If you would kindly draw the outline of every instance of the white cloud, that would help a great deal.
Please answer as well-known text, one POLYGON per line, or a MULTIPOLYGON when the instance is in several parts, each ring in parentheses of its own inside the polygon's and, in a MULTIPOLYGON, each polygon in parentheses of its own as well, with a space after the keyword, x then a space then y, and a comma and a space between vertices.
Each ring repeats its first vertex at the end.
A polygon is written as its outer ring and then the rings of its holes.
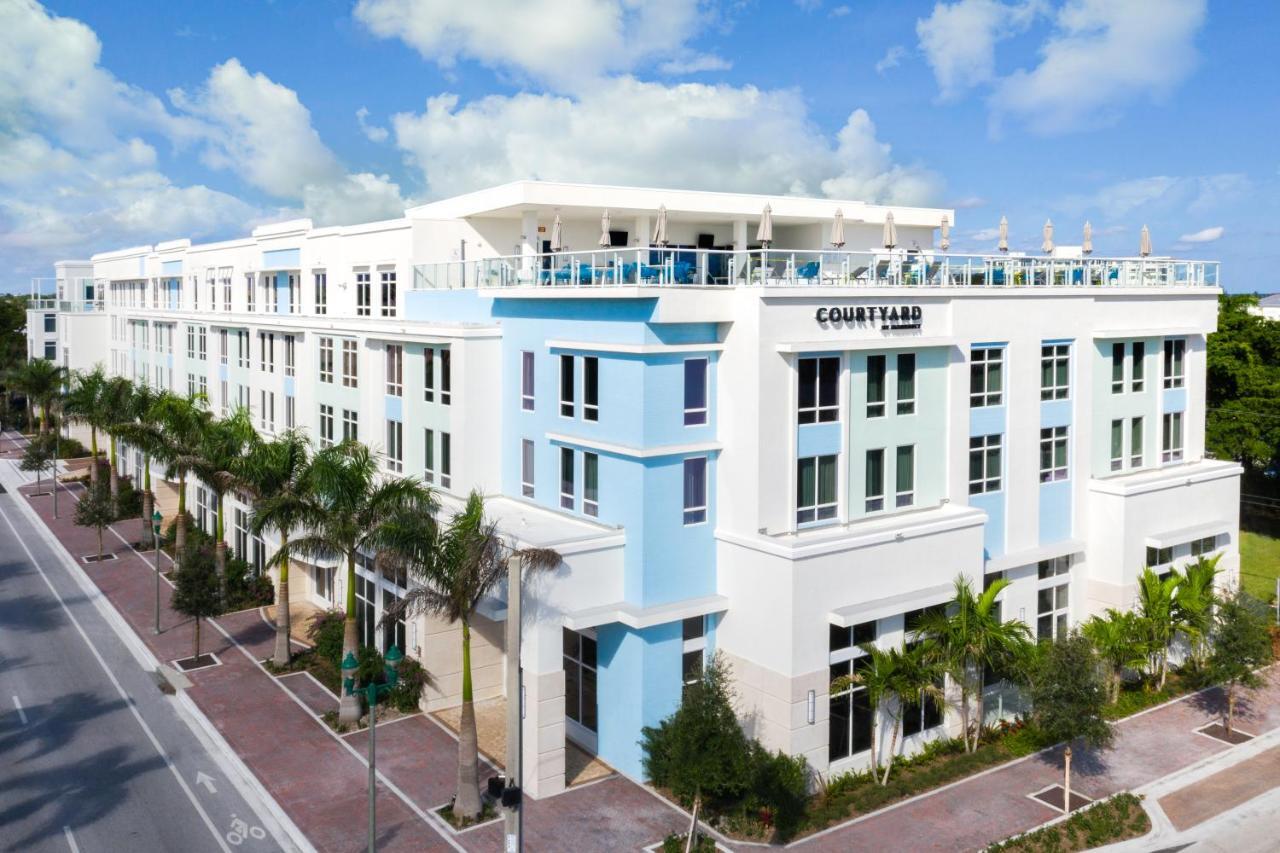
POLYGON ((989 241, 997 239, 999 235, 999 231, 998 226, 974 231, 971 235, 971 239, 975 241, 989 241))
POLYGON ((1090 195, 1073 195, 1059 202, 1057 206, 1067 212, 1074 214, 1095 210, 1103 211, 1110 218, 1120 218, 1136 211, 1162 214, 1206 212, 1230 204, 1251 189, 1251 183, 1245 175, 1236 172, 1199 176, 1175 176, 1161 175, 1125 180, 1105 186, 1090 195))
POLYGON ((311 124, 310 113, 293 91, 260 73, 252 74, 235 58, 214 67, 203 87, 192 95, 177 88, 168 94, 175 105, 203 122, 203 160, 211 167, 233 171, 254 186, 276 197, 301 203, 305 213, 319 223, 340 224, 399 216, 405 207, 397 185, 384 175, 348 174, 311 124))
POLYGON ((544 94, 493 95, 462 104, 455 94, 430 98, 423 114, 397 114, 392 121, 396 142, 423 171, 431 196, 449 195, 520 178, 783 193, 824 193, 835 196, 906 203, 930 201, 938 192, 938 178, 924 169, 895 163, 866 113, 857 109, 834 140, 815 129, 809 121, 803 97, 796 91, 688 83, 671 86, 624 77, 599 80, 576 98, 544 94))
POLYGON ((359 128, 370 141, 377 143, 385 142, 389 137, 389 132, 387 128, 380 126, 368 123, 369 110, 362 105, 356 112, 356 116, 359 128))
POLYGON ((875 64, 874 69, 878 74, 882 74, 887 70, 898 66, 906 52, 904 47, 900 45, 894 45, 889 48, 881 59, 875 64))
POLYGON ((959 0, 953 3, 936 3, 929 17, 917 20, 916 29, 920 48, 933 71, 943 99, 956 97, 971 87, 992 82, 996 78, 995 47, 997 42, 1025 31, 1045 8, 1043 0, 1028 0, 1008 4, 992 0, 959 0))
POLYGON ((682 75, 710 71, 728 70, 733 67, 731 62, 719 56, 712 54, 692 54, 666 61, 659 66, 659 71, 666 75, 682 75))
POLYGON ((948 206, 957 209, 971 209, 984 206, 988 203, 986 198, 978 196, 967 196, 952 201, 948 206))
POLYGON ((836 18, 848 16, 852 11, 850 6, 846 5, 840 5, 833 8, 829 13, 829 17, 836 18))
POLYGON ((1198 244, 1203 243, 1208 243, 1216 241, 1222 237, 1225 231, 1224 226, 1213 226, 1191 233, 1182 235, 1179 239, 1180 243, 1198 244))
POLYGON ((1094 126, 1114 120, 1123 105, 1141 98, 1161 98, 1189 76, 1199 59, 1194 40, 1205 20, 1206 0, 1166 0, 1157 6, 1101 0, 1069 0, 1056 15, 1054 33, 1041 48, 1039 65, 1030 70, 1020 70, 997 83, 990 102, 996 114, 1018 116, 1037 132, 1056 133, 1094 126))
POLYGON ((513 71, 568 92, 606 72, 627 71, 650 59, 678 56, 703 19, 697 0, 494 0, 482 3, 447 0, 358 0, 353 15, 376 36, 400 40, 443 68, 451 68, 461 59, 471 59, 489 67, 513 71))

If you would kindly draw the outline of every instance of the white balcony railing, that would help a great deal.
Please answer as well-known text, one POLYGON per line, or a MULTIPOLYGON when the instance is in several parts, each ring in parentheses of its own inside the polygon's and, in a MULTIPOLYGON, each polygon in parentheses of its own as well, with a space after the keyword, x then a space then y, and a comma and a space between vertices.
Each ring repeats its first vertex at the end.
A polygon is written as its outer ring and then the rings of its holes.
POLYGON ((1133 258, 1065 258, 995 255, 970 255, 893 251, 806 251, 772 250, 733 251, 657 248, 643 248, 493 257, 474 260, 421 264, 414 266, 413 289, 456 289, 528 287, 593 287, 634 286, 657 287, 749 286, 790 287, 831 286, 858 287, 1213 287, 1219 284, 1219 262, 1147 257, 1133 258))
POLYGON ((55 311, 62 312, 99 312, 104 310, 103 300, 68 300, 49 297, 42 297, 29 300, 28 305, 29 310, 55 311))

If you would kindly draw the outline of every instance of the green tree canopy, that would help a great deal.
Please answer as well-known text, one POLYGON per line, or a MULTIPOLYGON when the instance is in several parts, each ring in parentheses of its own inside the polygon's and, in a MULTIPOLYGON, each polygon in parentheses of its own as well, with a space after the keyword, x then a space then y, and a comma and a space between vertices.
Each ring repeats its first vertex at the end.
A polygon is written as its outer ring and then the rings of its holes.
POLYGON ((1268 628, 1269 616, 1263 604, 1242 591, 1237 591, 1219 602, 1214 613, 1212 633, 1212 650, 1208 657, 1207 668, 1212 680, 1222 684, 1225 696, 1223 725, 1229 734, 1232 729, 1236 704, 1242 689, 1254 690, 1263 683, 1256 670, 1272 662, 1272 643, 1268 628))
POLYGON ((1220 300, 1217 331, 1208 337, 1206 404, 1208 408, 1206 428, 1206 450, 1216 458, 1238 460, 1249 470, 1263 468, 1280 457, 1280 323, 1248 312, 1258 299, 1251 295, 1223 295, 1220 300))

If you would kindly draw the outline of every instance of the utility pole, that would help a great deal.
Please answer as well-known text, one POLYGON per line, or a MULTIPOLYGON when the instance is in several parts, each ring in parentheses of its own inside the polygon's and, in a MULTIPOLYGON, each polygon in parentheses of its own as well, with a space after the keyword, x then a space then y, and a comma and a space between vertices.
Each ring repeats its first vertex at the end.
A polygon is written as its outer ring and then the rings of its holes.
POLYGON ((506 788, 503 793, 505 853, 523 853, 522 826, 522 733, 523 699, 521 659, 521 628, 522 560, 518 554, 512 554, 507 561, 508 576, 505 638, 507 664, 506 675, 506 788))

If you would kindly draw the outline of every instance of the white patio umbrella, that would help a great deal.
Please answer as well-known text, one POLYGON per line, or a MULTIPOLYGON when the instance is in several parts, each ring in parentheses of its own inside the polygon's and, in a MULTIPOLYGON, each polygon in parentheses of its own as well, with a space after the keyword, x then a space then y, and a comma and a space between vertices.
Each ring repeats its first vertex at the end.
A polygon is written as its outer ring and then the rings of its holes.
POLYGON ((892 249, 897 245, 898 239, 893 213, 889 210, 886 214, 882 235, 882 242, 885 248, 892 249))
POLYGON ((756 239, 767 247, 772 241, 772 223, 771 206, 767 203, 762 212, 762 216, 757 230, 756 239))
POLYGON ((1148 226, 1144 224, 1141 230, 1140 239, 1140 256, 1145 257, 1152 255, 1152 246, 1150 234, 1148 226))
POLYGON ((838 208, 835 213, 832 225, 830 241, 833 247, 840 248, 845 245, 844 220, 843 210, 838 208))
POLYGON ((557 252, 561 251, 563 247, 562 230, 562 225, 560 216, 557 212, 553 222, 550 243, 551 252, 557 252))
POLYGON ((664 246, 668 243, 667 232, 667 211, 664 205, 660 205, 656 218, 653 235, 652 242, 657 245, 664 246))
POLYGON ((602 248, 609 248, 611 245, 610 228, 611 220, 607 208, 603 213, 601 221, 601 234, 598 245, 602 248))
POLYGON ((950 227, 949 217, 944 215, 941 221, 941 233, 939 247, 941 251, 946 252, 950 250, 950 239, 949 235, 950 227))
POLYGON ((1042 251, 1050 255, 1054 251, 1053 230, 1053 225, 1051 220, 1047 219, 1043 229, 1042 251))
POLYGON ((1090 221, 1086 221, 1083 228, 1082 253, 1087 255, 1092 253, 1093 249, 1092 238, 1092 229, 1090 221))
POLYGON ((998 250, 1001 252, 1007 252, 1009 248, 1008 243, 1008 225, 1007 218, 1002 215, 999 225, 999 235, 998 250))

